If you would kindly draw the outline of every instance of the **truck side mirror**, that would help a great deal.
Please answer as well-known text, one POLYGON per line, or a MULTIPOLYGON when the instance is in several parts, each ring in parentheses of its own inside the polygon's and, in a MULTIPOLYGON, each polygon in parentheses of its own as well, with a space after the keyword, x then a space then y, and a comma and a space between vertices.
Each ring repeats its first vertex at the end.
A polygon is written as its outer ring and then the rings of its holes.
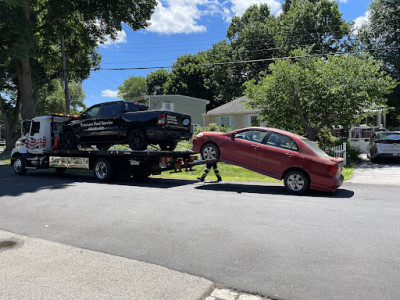
POLYGON ((86 119, 87 117, 87 113, 82 113, 80 116, 81 119, 86 119))

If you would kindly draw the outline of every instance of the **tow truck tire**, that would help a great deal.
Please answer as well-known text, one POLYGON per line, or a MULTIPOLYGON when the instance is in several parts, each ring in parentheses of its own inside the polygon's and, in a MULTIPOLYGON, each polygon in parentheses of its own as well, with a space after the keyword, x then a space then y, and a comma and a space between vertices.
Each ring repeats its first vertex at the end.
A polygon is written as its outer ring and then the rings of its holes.
POLYGON ((206 143, 208 144, 203 145, 200 152, 202 159, 204 160, 219 159, 220 153, 218 148, 215 144, 211 143, 206 143))
POLYGON ((164 141, 159 143, 160 149, 164 151, 171 151, 175 150, 176 147, 178 142, 175 140, 171 140, 173 141, 164 141))
POLYGON ((77 138, 72 130, 66 130, 62 135, 62 148, 65 150, 76 150, 78 147, 78 143, 77 138))
POLYGON ((290 192, 294 194, 301 194, 307 191, 310 183, 309 178, 306 173, 300 170, 292 170, 287 173, 284 177, 284 185, 286 189, 290 192))
POLYGON ((146 150, 148 145, 146 136, 143 130, 137 128, 131 130, 128 136, 128 141, 129 147, 133 150, 146 150))
POLYGON ((93 169, 94 173, 94 174, 99 181, 104 182, 110 181, 113 177, 113 171, 112 166, 109 160, 105 158, 100 158, 95 161, 93 169))
POLYGON ((25 159, 20 155, 16 155, 13 162, 13 167, 16 174, 19 175, 25 175, 27 171, 25 167, 26 167, 25 159))

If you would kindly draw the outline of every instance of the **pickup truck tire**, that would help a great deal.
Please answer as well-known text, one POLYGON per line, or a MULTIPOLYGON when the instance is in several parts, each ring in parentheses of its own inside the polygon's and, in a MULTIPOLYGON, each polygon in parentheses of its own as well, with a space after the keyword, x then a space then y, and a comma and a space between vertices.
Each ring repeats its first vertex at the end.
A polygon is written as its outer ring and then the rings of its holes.
POLYGON ((98 180, 102 182, 106 182, 112 180, 113 178, 113 170, 112 166, 110 162, 107 158, 98 158, 95 162, 93 168, 94 174, 98 180))
POLYGON ((20 155, 16 155, 13 162, 13 167, 16 174, 19 175, 25 175, 27 171, 25 167, 26 167, 25 159, 20 155))
POLYGON ((147 149, 148 144, 146 136, 143 130, 136 128, 138 129, 132 129, 129 134, 128 137, 128 141, 129 147, 133 150, 143 150, 147 149))
POLYGON ((78 147, 78 143, 77 138, 72 130, 67 130, 69 131, 65 131, 62 135, 62 148, 65 150, 76 150, 78 147))
POLYGON ((218 159, 219 159, 220 153, 218 148, 215 144, 211 143, 206 143, 206 144, 202 146, 200 153, 203 160, 218 159))
POLYGON ((175 140, 171 140, 173 141, 164 141, 159 143, 160 149, 164 151, 171 151, 175 150, 176 147, 178 142, 175 140))

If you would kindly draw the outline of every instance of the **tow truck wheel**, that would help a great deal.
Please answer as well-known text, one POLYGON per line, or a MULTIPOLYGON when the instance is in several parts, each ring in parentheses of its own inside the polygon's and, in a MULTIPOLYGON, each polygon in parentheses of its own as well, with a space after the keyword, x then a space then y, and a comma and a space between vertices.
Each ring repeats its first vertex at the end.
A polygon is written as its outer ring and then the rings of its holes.
POLYGON ((202 159, 204 160, 219 159, 219 155, 220 155, 218 147, 214 144, 210 143, 207 143, 202 147, 200 152, 201 154, 202 159))
POLYGON ((74 132, 70 130, 67 131, 62 134, 62 146, 64 150, 76 150, 78 146, 78 142, 74 132))
POLYGON ((309 186, 309 181, 308 177, 305 172, 304 172, 300 170, 294 170, 287 173, 284 178, 284 184, 286 189, 292 193, 297 194, 301 194, 308 190, 309 186))
POLYGON ((161 150, 166 151, 171 151, 175 150, 176 147, 178 142, 175 140, 171 141, 167 141, 161 142, 159 144, 161 150))
POLYGON ((109 160, 105 158, 100 158, 96 160, 94 166, 94 174, 98 180, 102 181, 103 182, 110 181, 112 178, 113 173, 111 172, 113 171, 112 168, 111 164, 109 160))
POLYGON ((129 146, 132 150, 146 150, 148 145, 145 133, 140 129, 134 129, 132 130, 131 130, 128 136, 128 140, 129 146))
POLYGON ((27 171, 25 167, 26 167, 25 161, 23 157, 20 155, 19 155, 14 158, 13 166, 14 170, 17 175, 25 175, 27 171))

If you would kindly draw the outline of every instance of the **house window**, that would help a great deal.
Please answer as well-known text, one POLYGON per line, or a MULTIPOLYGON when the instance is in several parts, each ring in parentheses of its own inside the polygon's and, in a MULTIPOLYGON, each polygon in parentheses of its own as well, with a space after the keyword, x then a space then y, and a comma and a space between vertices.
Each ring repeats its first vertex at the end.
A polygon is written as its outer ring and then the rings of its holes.
POLYGON ((247 127, 256 127, 260 126, 260 121, 258 117, 258 115, 254 114, 252 115, 245 115, 244 118, 244 126, 247 127))
POLYGON ((170 103, 164 102, 162 104, 162 110, 174 111, 174 103, 170 103))

